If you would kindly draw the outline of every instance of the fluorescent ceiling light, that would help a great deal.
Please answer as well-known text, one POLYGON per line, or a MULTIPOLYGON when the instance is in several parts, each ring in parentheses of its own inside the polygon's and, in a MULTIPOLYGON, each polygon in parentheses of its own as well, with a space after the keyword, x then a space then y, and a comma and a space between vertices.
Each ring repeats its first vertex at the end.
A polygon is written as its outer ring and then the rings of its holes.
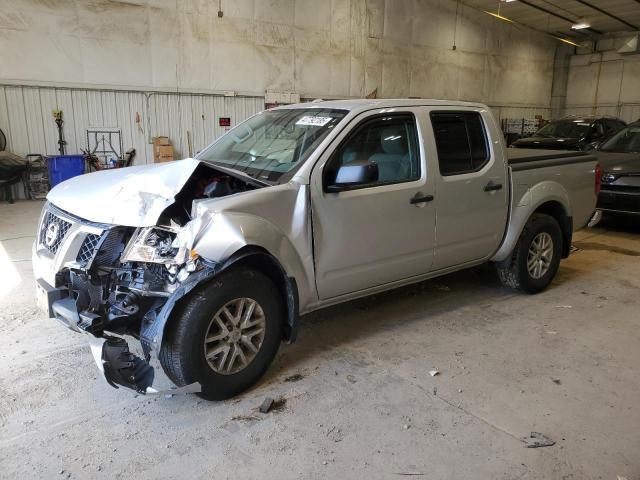
POLYGON ((576 22, 578 23, 573 24, 571 28, 575 30, 585 29, 590 27, 591 25, 587 21, 583 19, 580 19, 576 22))
POLYGON ((514 23, 513 20, 512 20, 497 13, 486 11, 483 12, 485 13, 499 19, 507 22, 514 23))
POLYGON ((565 38, 560 37, 556 36, 552 36, 555 38, 560 41, 565 43, 576 47, 579 47, 582 46, 572 41, 565 38))

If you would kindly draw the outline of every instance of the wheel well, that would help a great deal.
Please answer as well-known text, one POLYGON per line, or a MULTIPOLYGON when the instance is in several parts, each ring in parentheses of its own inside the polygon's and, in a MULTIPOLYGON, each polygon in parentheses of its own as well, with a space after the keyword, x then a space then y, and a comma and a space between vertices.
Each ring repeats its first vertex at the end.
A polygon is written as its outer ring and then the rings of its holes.
POLYGON ((534 213, 543 213, 552 216, 559 224, 563 235, 562 258, 567 258, 570 252, 573 232, 572 217, 568 215, 563 205, 556 201, 550 201, 542 204, 536 209, 534 213))
POLYGON ((251 246, 247 246, 242 248, 230 257, 225 263, 221 271, 238 266, 254 269, 262 273, 272 280, 281 293, 283 303, 286 307, 287 319, 284 330, 284 340, 289 343, 295 342, 299 313, 299 305, 297 284, 295 278, 287 276, 285 271, 276 258, 263 248, 251 246))

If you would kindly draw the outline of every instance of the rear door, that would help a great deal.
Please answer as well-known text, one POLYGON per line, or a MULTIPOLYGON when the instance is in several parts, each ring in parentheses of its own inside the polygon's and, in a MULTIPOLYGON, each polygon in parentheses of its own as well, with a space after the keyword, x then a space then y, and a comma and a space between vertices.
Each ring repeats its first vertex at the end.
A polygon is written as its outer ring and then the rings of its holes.
POLYGON ((433 271, 490 257, 500 245, 506 226, 508 211, 508 194, 509 190, 507 170, 500 134, 489 112, 479 109, 435 109, 430 112, 430 119, 437 152, 439 172, 436 176, 436 244, 433 271))
POLYGON ((424 123, 428 121, 420 108, 402 108, 367 112, 354 119, 352 125, 339 135, 332 146, 323 155, 311 174, 311 196, 316 284, 320 299, 326 299, 371 288, 428 272, 432 264, 435 234, 435 211, 433 204, 434 175, 426 170, 423 136, 424 123), (342 165, 361 161, 375 162, 380 173, 377 181, 339 192, 327 192, 331 175, 342 165))

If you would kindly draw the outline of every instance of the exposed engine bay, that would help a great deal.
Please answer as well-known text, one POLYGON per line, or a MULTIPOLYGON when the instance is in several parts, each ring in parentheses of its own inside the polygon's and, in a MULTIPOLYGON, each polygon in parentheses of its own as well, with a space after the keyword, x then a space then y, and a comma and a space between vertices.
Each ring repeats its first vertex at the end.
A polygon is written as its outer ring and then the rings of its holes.
MULTIPOLYGON (((75 262, 69 262, 56 275, 54 286, 60 297, 52 306, 55 316, 73 329, 83 331, 103 340, 100 353, 106 379, 112 386, 123 385, 142 393, 149 393, 154 377, 154 370, 149 364, 152 352, 159 348, 164 324, 175 303, 203 280, 217 272, 218 265, 198 255, 181 235, 191 218, 192 205, 199 200, 214 199, 263 187, 258 183, 200 164, 177 195, 174 202, 162 212, 155 227, 135 227, 107 225, 101 235, 86 235, 75 262), (140 340, 145 359, 141 359, 130 352, 125 340, 115 335, 129 335, 140 340)), ((46 242, 47 222, 72 223, 72 216, 50 205, 50 210, 44 214, 39 236, 41 242, 46 242)), ((74 219, 81 224, 83 219, 74 219)))
POLYGON ((164 211, 157 224, 170 227, 173 221, 181 226, 187 223, 191 218, 193 200, 218 198, 263 187, 259 183, 250 181, 249 177, 241 178, 227 174, 201 163, 195 170, 185 185, 175 197, 175 202, 164 211))

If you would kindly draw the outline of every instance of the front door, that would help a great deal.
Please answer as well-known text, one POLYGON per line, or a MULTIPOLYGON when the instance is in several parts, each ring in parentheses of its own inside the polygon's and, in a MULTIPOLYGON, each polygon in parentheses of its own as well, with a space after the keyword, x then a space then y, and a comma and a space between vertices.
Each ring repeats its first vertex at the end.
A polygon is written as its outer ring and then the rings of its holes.
POLYGON ((437 150, 439 171, 436 188, 436 245, 433 270, 445 268, 487 258, 497 250, 504 235, 508 216, 509 189, 507 171, 498 131, 489 116, 480 111, 472 110, 459 111, 453 110, 439 110, 429 112, 437 150), (489 142, 491 138, 495 139, 494 143, 489 142))
POLYGON ((319 297, 323 300, 385 284, 428 272, 433 259, 435 216, 432 198, 433 180, 425 165, 423 137, 420 127, 427 121, 426 117, 420 122, 421 109, 417 108, 391 114, 381 112, 362 114, 352 128, 338 136, 333 145, 314 169, 311 179, 311 194, 316 278, 319 297), (377 166, 378 180, 336 192, 328 192, 340 167, 351 162, 370 162, 377 166))

